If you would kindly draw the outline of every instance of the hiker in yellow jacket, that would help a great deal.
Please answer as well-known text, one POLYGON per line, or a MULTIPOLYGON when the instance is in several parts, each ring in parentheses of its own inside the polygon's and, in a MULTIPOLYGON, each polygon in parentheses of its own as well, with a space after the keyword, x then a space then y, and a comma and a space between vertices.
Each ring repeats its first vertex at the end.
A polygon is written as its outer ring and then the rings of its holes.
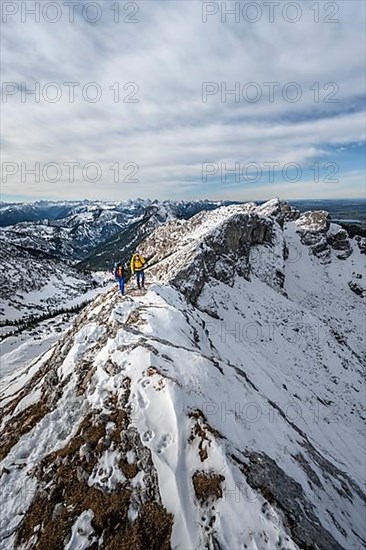
POLYGON ((146 262, 143 256, 137 251, 133 254, 133 255, 131 259, 131 273, 136 276, 136 279, 139 290, 141 287, 144 288, 144 267, 146 262), (141 279, 141 283, 140 285, 140 281, 141 279))

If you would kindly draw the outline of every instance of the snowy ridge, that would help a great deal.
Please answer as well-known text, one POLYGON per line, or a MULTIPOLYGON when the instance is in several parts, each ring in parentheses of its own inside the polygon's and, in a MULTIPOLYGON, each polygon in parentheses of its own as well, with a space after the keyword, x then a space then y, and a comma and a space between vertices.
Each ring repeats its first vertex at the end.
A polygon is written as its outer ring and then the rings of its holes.
POLYGON ((17 373, 18 384, 9 384, 12 374, 1 381, 1 488, 3 499, 0 529, 1 545, 7 548, 87 548, 95 543, 101 548, 253 549, 304 548, 311 543, 314 548, 357 550, 365 543, 364 518, 365 490, 363 369, 363 298, 348 285, 353 276, 363 273, 364 255, 357 241, 348 242, 352 253, 338 250, 338 227, 330 227, 318 238, 325 238, 327 248, 317 253, 315 234, 295 222, 299 214, 273 200, 259 212, 254 205, 225 207, 184 221, 173 221, 153 233, 140 247, 151 256, 147 279, 154 282, 143 296, 131 289, 123 300, 114 289, 96 298, 77 318, 70 330, 47 352, 17 373))

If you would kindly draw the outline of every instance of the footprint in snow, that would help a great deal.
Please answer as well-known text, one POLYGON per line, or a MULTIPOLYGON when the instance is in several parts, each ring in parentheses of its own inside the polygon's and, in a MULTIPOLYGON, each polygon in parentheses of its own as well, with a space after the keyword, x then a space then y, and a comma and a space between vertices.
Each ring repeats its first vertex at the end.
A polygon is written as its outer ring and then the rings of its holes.
POLYGON ((142 439, 144 442, 148 442, 152 440, 154 436, 154 432, 152 430, 148 430, 142 434, 142 439))
POLYGON ((138 406, 142 409, 144 409, 148 407, 149 403, 145 396, 143 396, 139 391, 137 395, 138 406))
POLYGON ((143 379, 141 382, 141 386, 144 388, 148 386, 151 382, 150 380, 146 378, 147 379, 143 379))
POLYGON ((160 454, 164 452, 167 447, 171 444, 172 440, 172 436, 170 434, 167 434, 163 435, 158 445, 157 449, 157 453, 160 454))

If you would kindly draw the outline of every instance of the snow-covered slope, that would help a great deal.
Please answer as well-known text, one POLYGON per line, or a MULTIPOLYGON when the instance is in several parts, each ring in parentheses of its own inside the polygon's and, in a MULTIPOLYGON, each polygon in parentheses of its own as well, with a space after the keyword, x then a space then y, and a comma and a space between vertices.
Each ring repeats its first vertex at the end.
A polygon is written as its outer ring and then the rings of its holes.
POLYGON ((344 254, 344 240, 336 227, 305 216, 274 200, 260 210, 253 205, 228 207, 196 216, 187 221, 176 220, 155 231, 140 247, 151 259, 147 276, 150 286, 143 296, 129 287, 127 297, 121 298, 114 288, 85 308, 70 329, 52 349, 1 381, 1 489, 3 497, 0 544, 7 548, 198 549, 282 549, 299 548, 360 550, 365 543, 365 488, 363 352, 363 298, 349 284, 353 277, 363 281, 363 242, 349 241, 350 253, 344 254))
POLYGON ((27 250, 16 246, 0 242, 0 319, 3 326, 8 321, 20 320, 24 321, 32 317, 37 317, 48 314, 52 314, 59 309, 66 309, 93 298, 98 284, 95 278, 91 273, 78 271, 70 266, 40 252, 27 250))

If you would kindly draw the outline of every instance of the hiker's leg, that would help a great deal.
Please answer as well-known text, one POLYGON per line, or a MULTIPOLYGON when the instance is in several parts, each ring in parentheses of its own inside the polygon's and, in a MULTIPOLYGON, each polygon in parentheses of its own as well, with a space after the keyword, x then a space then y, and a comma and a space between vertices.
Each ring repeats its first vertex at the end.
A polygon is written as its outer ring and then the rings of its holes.
POLYGON ((138 288, 140 289, 140 273, 138 270, 136 273, 136 279, 138 288))
POLYGON ((119 280, 119 284, 120 290, 123 296, 124 292, 124 278, 122 278, 119 280))
POLYGON ((141 273, 141 285, 144 289, 144 282, 145 278, 144 274, 144 270, 142 270, 141 273))

